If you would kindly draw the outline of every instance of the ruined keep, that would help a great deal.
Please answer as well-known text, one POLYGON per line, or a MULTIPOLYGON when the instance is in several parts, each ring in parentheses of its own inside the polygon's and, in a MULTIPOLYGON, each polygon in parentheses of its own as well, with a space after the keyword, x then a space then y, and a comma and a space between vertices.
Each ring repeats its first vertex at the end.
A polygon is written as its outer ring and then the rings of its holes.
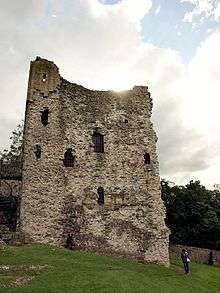
POLYGON ((21 210, 20 214, 21 230, 29 241, 64 245, 70 236, 74 249, 83 249, 108 254, 122 255, 148 262, 154 262, 169 265, 168 251, 168 230, 164 223, 165 211, 161 198, 158 160, 156 152, 156 142, 157 138, 150 120, 152 108, 152 101, 147 87, 137 86, 130 90, 118 93, 111 91, 95 91, 67 81, 60 76, 57 66, 52 62, 37 57, 35 61, 31 62, 25 118, 24 149, 21 210))

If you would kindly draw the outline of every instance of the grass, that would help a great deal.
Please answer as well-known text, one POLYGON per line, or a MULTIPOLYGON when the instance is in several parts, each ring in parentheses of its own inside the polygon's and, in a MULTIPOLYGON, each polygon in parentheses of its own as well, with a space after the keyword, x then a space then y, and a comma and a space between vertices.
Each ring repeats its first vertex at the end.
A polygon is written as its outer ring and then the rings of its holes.
POLYGON ((191 275, 185 276, 182 271, 181 263, 174 261, 169 269, 158 265, 148 265, 129 260, 104 256, 100 256, 90 253, 75 251, 75 252, 64 249, 41 245, 28 245, 19 247, 8 247, 4 250, 0 250, 0 292, 43 293, 87 292, 116 293, 124 292, 128 293, 132 292, 169 293, 197 293, 215 293, 220 292, 220 268, 199 264, 191 263, 191 275))

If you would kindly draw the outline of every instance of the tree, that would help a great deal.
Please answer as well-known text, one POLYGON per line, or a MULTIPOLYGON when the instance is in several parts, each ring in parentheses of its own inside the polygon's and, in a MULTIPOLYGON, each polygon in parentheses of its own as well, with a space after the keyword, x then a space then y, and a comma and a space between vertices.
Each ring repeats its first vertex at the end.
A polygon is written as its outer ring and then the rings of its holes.
POLYGON ((11 138, 10 136, 11 144, 8 151, 7 149, 4 149, 3 152, 0 152, 0 159, 7 162, 12 161, 21 161, 22 159, 23 140, 23 131, 24 125, 23 120, 12 133, 11 138))
POLYGON ((167 210, 166 223, 171 230, 170 241, 174 243, 203 247, 214 249, 220 249, 220 226, 220 192, 217 190, 208 190, 198 181, 191 181, 185 186, 170 186, 169 182, 165 180, 161 180, 162 194, 162 198, 165 204, 167 210))

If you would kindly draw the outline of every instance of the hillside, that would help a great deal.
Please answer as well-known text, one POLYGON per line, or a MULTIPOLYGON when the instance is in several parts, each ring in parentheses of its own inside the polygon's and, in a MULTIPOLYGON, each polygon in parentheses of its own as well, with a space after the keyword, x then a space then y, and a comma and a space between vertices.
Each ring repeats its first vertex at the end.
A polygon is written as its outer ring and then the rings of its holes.
POLYGON ((129 260, 103 256, 99 256, 95 254, 82 252, 74 252, 63 249, 45 246, 31 246, 27 245, 19 247, 8 247, 4 250, 0 250, 0 292, 42 293, 71 292, 107 292, 111 293, 116 292, 131 292, 172 293, 185 292, 189 293, 204 292, 215 293, 220 292, 220 268, 191 263, 191 268, 192 274, 186 277, 182 271, 181 264, 177 261, 173 261, 170 269, 156 265, 148 265, 129 260))

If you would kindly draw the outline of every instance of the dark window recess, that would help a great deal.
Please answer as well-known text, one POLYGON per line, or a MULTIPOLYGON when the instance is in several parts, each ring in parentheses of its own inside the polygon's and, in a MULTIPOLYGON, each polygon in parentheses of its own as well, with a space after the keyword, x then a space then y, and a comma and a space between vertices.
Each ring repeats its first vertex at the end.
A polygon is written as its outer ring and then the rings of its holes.
POLYGON ((145 153, 144 156, 145 165, 146 164, 150 164, 151 162, 150 158, 150 154, 149 153, 145 153))
POLYGON ((42 111, 41 117, 41 121, 44 126, 46 126, 48 124, 48 120, 49 110, 48 109, 44 109, 46 110, 42 111))
POLYGON ((98 196, 98 204, 100 205, 104 205, 104 191, 103 187, 99 187, 97 190, 98 196))
POLYGON ((93 135, 93 141, 94 147, 94 151, 98 153, 104 153, 104 136, 97 132, 96 131, 93 135))
POLYGON ((43 93, 45 92, 40 92, 40 96, 45 99, 49 97, 43 93))
POLYGON ((47 78, 47 76, 45 72, 43 75, 42 81, 45 82, 46 82, 47 78))
POLYGON ((36 154, 36 159, 40 159, 41 157, 41 146, 40 145, 36 145, 35 156, 36 154))
POLYGON ((71 148, 67 149, 67 150, 64 155, 64 159, 63 162, 65 167, 73 167, 75 159, 75 155, 71 152, 73 151, 72 148, 71 148))

